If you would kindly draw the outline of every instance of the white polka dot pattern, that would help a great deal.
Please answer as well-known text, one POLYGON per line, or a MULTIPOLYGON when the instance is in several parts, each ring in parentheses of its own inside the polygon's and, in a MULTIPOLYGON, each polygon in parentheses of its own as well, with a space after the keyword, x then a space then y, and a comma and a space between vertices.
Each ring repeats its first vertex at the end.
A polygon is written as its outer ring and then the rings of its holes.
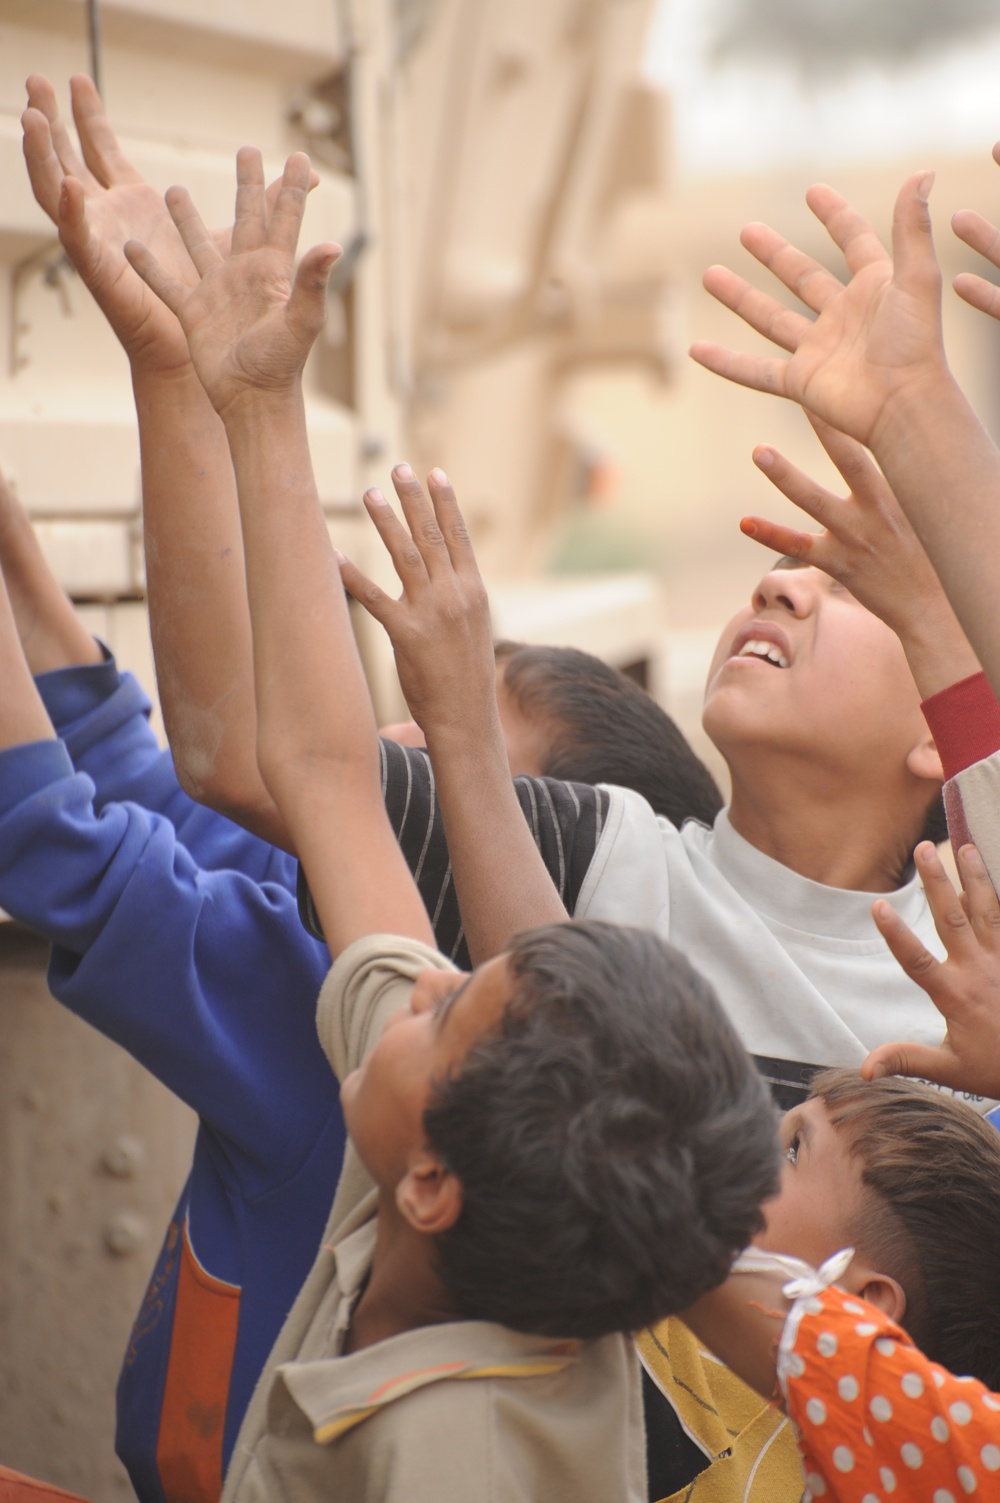
POLYGON ((975 1379, 959 1378, 927 1360, 883 1313, 833 1287, 795 1303, 796 1323, 785 1332, 791 1348, 782 1358, 782 1384, 802 1454, 809 1496, 827 1503, 961 1503, 1000 1503, 1000 1394, 990 1394, 975 1379))

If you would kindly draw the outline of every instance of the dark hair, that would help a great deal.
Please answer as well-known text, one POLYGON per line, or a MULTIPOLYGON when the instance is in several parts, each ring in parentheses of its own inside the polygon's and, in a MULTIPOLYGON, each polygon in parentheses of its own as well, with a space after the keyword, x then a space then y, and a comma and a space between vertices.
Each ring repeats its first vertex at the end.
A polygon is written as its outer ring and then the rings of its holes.
POLYGON ((929 804, 926 812, 924 824, 918 841, 914 843, 914 847, 922 841, 933 841, 936 845, 946 840, 949 834, 944 800, 942 792, 938 790, 929 804))
POLYGON ((896 1278, 907 1297, 902 1325, 923 1353, 954 1373, 974 1376, 993 1390, 1000 1386, 1000 1132, 963 1101, 929 1087, 891 1076, 868 1083, 852 1070, 831 1070, 816 1076, 810 1093, 823 1101, 833 1126, 848 1137, 849 1151, 861 1161, 864 1194, 854 1241, 879 1271, 896 1278))
POLYGON ((463 1184, 463 1208, 455 1225, 437 1239, 441 1274, 462 1317, 491 1320, 530 1333, 585 1338, 641 1328, 685 1307, 726 1277, 733 1257, 764 1224, 759 1205, 779 1184, 777 1118, 764 1084, 710 988, 682 956, 649 931, 589 922, 546 927, 515 938, 508 954, 514 989, 497 1033, 474 1045, 458 1072, 438 1083, 424 1118, 428 1141, 463 1184))
POLYGON ((724 801, 714 779, 671 718, 636 682, 591 654, 569 647, 532 646, 504 641, 495 646, 497 661, 503 664, 505 685, 525 715, 547 721, 553 734, 541 773, 566 781, 613 784, 638 791, 655 810, 679 827, 691 817, 711 826, 724 801))

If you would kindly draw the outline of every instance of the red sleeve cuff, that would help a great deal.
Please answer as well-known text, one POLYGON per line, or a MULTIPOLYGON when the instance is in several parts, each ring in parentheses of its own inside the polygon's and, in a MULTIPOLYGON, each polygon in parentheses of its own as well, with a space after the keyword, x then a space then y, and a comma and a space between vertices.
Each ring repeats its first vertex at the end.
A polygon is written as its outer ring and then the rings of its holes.
POLYGON ((923 702, 922 709, 942 760, 946 781, 968 767, 1000 750, 1000 707, 984 673, 979 672, 948 687, 923 702))

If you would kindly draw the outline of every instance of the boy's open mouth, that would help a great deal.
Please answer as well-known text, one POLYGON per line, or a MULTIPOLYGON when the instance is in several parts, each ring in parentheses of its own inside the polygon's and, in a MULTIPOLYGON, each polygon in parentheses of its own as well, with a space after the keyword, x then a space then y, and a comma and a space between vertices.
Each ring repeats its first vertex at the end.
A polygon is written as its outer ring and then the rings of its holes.
POLYGON ((744 622, 734 638, 730 650, 730 658, 753 658, 778 669, 788 669, 792 660, 792 649, 785 631, 778 625, 764 618, 744 622))
POLYGON ((789 664, 787 658, 776 645, 760 639, 750 639, 742 645, 736 656, 741 657, 752 656, 779 668, 787 668, 789 664))

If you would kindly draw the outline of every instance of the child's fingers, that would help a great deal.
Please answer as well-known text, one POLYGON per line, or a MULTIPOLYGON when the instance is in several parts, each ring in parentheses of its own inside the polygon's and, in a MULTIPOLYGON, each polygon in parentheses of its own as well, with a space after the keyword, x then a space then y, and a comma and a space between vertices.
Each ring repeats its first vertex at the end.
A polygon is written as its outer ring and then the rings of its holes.
POLYGON ((392 472, 393 484, 403 509, 413 542, 419 551, 428 575, 432 578, 441 572, 452 573, 452 566, 447 541, 434 509, 409 465, 404 463, 396 466, 392 472))
POLYGON ((954 214, 951 221, 952 230, 958 238, 994 265, 1000 267, 1000 229, 975 211, 969 210, 962 210, 954 214))
POLYGON ((237 188, 232 239, 232 253, 237 254, 254 250, 264 244, 266 231, 265 218, 265 188, 262 156, 256 148, 244 147, 238 151, 236 159, 237 188))
POLYGON ((311 182, 312 169, 308 156, 302 152, 295 152, 288 158, 267 228, 267 244, 283 250, 290 256, 294 256, 311 182))
POLYGON ((838 193, 826 184, 814 184, 807 192, 805 201, 843 253, 852 276, 869 265, 890 261, 887 252, 870 224, 838 193))
MULTIPOLYGON (((274 211, 284 178, 277 178, 265 189, 265 215, 269 222, 274 211)), ((308 192, 311 193, 320 183, 320 175, 315 169, 311 169, 308 186, 308 192)))
POLYGON ((689 346, 689 355, 694 361, 715 374, 747 388, 786 397, 786 361, 776 358, 769 358, 739 353, 706 341, 698 341, 689 346))
POLYGON ((173 186, 166 191, 165 200, 170 215, 200 276, 204 276, 222 261, 221 253, 199 215, 186 189, 180 186, 173 186))
POLYGON ((970 919, 933 843, 926 840, 914 850, 914 861, 921 879, 937 932, 950 956, 958 956, 975 946, 976 942, 970 919))
POLYGON ((29 107, 36 109, 45 117, 50 132, 53 149, 64 173, 75 176, 84 181, 90 180, 90 175, 83 161, 77 152, 66 124, 59 112, 55 91, 49 80, 41 75, 31 75, 27 81, 27 87, 29 107))
POLYGON ((142 178, 122 152, 114 132, 104 112, 100 97, 92 80, 84 74, 72 76, 70 82, 72 109, 85 162, 96 180, 104 186, 142 182, 142 178))
POLYGON ((54 222, 58 222, 60 192, 65 173, 54 150, 49 123, 43 113, 30 105, 22 115, 23 149, 27 170, 35 198, 54 222))
POLYGON ((397 574, 406 589, 411 590, 427 581, 427 570, 421 551, 380 490, 374 487, 366 491, 363 497, 363 503, 390 557, 397 574))
POLYGON ((715 265, 708 268, 703 275, 703 285, 709 293, 743 320, 752 328, 786 351, 793 352, 810 326, 810 321, 782 304, 724 266, 715 265))
POLYGON ((957 295, 973 307, 995 318, 1000 319, 1000 288, 982 277, 972 273, 960 273, 953 280, 953 287, 957 295))
POLYGON ((934 173, 925 171, 913 175, 902 186, 896 200, 892 229, 894 280, 898 287, 922 297, 937 296, 940 287, 941 275, 934 244, 928 199, 934 179, 934 173))
POLYGON ((892 954, 905 973, 931 994, 937 972, 941 970, 941 965, 927 949, 896 911, 891 904, 884 900, 877 900, 873 906, 872 912, 876 924, 892 954))
POLYGON ((963 1073, 951 1050, 913 1043, 900 1042, 883 1045, 871 1052, 860 1067, 860 1074, 868 1081, 895 1075, 914 1077, 929 1080, 953 1089, 964 1089, 963 1073))
POLYGON ((124 255, 139 276, 172 312, 177 313, 190 291, 186 285, 168 273, 146 247, 140 241, 130 240, 124 244, 124 255))
POLYGON ((741 532, 767 548, 786 557, 797 559, 805 563, 814 563, 818 567, 823 567, 813 555, 816 548, 823 540, 820 535, 808 533, 756 516, 748 516, 741 519, 739 524, 741 532))
POLYGON ((428 473, 428 488, 436 517, 453 565, 457 573, 479 577, 479 571, 471 539, 453 487, 444 471, 436 467, 428 473))
POLYGON ((384 625, 393 608, 397 604, 350 560, 336 549, 335 552, 343 585, 352 598, 376 620, 384 625))
POLYGON ((324 324, 327 314, 327 288, 331 269, 341 254, 341 246, 328 242, 311 248, 302 259, 297 269, 286 313, 289 323, 298 328, 300 335, 311 344, 324 324))
POLYGON ((805 415, 816 433, 819 441, 853 494, 862 500, 877 499, 883 502, 891 493, 877 466, 862 444, 806 410, 805 415))
POLYGON ((754 448, 752 460, 782 494, 826 529, 834 531, 843 511, 843 501, 815 482, 811 477, 788 461, 779 451, 768 445, 761 445, 754 448))
POLYGON ((961 848, 958 857, 965 898, 964 909, 980 942, 996 946, 1000 945, 1000 902, 982 858, 974 845, 968 845, 961 848))
POLYGON ((837 277, 813 258, 798 249, 768 225, 757 222, 745 226, 740 237, 743 246, 805 304, 814 312, 819 313, 830 299, 843 290, 843 285, 837 277))

